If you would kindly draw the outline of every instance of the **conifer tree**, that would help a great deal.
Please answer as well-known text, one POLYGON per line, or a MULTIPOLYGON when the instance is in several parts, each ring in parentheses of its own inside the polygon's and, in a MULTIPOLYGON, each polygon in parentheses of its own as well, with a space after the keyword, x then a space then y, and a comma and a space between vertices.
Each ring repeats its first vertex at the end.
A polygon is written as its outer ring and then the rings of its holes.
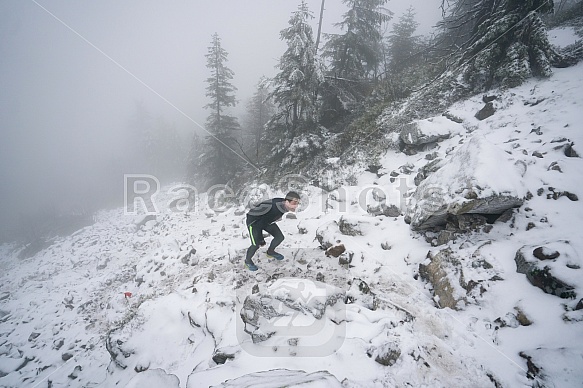
POLYGON ((316 54, 315 45, 312 28, 308 22, 313 16, 304 0, 293 13, 289 21, 289 27, 281 31, 281 39, 286 41, 288 48, 280 59, 278 66, 279 70, 273 81, 274 90, 271 95, 279 111, 274 119, 284 119, 286 124, 291 125, 292 133, 298 128, 300 121, 317 121, 317 92, 319 84, 323 81, 322 66, 316 54))
POLYGON ((457 0, 453 5, 448 16, 441 25, 448 37, 448 41, 456 47, 454 53, 459 55, 454 65, 460 69, 471 90, 482 91, 497 86, 513 87, 518 85, 530 76, 550 76, 552 65, 565 65, 563 57, 554 51, 548 40, 546 30, 540 15, 552 12, 554 4, 552 0, 457 0))
POLYGON ((420 37, 414 35, 419 24, 415 19, 415 12, 413 7, 409 7, 405 13, 399 18, 398 22, 394 24, 392 30, 387 39, 389 55, 389 61, 388 65, 389 69, 392 73, 398 73, 407 68, 415 64, 417 54, 421 45, 420 37))
POLYGON ((264 151, 264 138, 266 125, 275 112, 275 106, 269 97, 270 93, 268 86, 268 80, 263 76, 258 83, 254 94, 247 104, 247 118, 245 127, 247 134, 245 144, 245 148, 249 150, 249 154, 253 159, 256 164, 260 164, 264 151))
POLYGON ((334 76, 356 80, 365 79, 377 75, 378 68, 382 61, 382 27, 384 23, 390 20, 391 16, 390 12, 382 7, 389 0, 342 0, 350 9, 343 15, 344 20, 334 25, 345 31, 343 34, 329 35, 329 39, 324 46, 324 56, 330 59, 331 72, 334 76))
POLYGON ((236 105, 236 101, 234 93, 237 89, 231 83, 234 73, 226 65, 228 53, 222 48, 219 36, 215 33, 212 37, 212 42, 206 55, 207 61, 207 67, 212 74, 207 80, 206 95, 211 101, 204 107, 211 111, 206 121, 206 128, 210 133, 205 142, 205 151, 201 158, 202 175, 206 178, 206 185, 219 184, 225 184, 235 176, 241 160, 236 150, 238 148, 234 134, 240 127, 236 118, 227 114, 225 110, 236 105))

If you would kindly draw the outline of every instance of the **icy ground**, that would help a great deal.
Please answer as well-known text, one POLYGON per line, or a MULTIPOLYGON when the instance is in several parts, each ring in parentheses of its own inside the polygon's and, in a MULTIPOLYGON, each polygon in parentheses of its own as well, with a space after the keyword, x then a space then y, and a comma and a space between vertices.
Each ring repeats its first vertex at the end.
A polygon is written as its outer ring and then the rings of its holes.
MULTIPOLYGON (((373 187, 383 188, 392 202, 404 207, 396 187, 403 176, 410 187, 417 170, 428 162, 423 153, 411 156, 387 151, 380 174, 359 172, 357 185, 340 187, 330 194, 312 186, 303 187, 305 199, 296 218, 285 217, 279 224, 286 237, 280 251, 287 257, 281 262, 269 261, 263 248, 257 255, 258 273, 252 273, 243 268, 243 255, 249 243, 242 206, 219 212, 208 210, 204 195, 197 198, 196 209, 175 211, 176 191, 164 187, 156 198, 157 218, 135 227, 143 217, 124 215, 123 209, 99 212, 94 224, 60 240, 29 259, 18 259, 19 246, 3 245, 0 250, 0 387, 160 387, 261 386, 360 387, 525 387, 529 386, 578 387, 583 385, 583 310, 574 310, 583 292, 583 269, 574 266, 567 275, 574 283, 577 299, 562 299, 532 286, 524 275, 516 272, 515 254, 522 246, 569 240, 578 263, 583 256, 581 229, 583 206, 567 197, 548 199, 549 187, 582 196, 583 164, 581 157, 566 157, 562 146, 568 138, 579 155, 583 155, 583 63, 570 69, 557 69, 549 80, 533 80, 513 90, 497 91, 496 114, 480 122, 473 115, 484 106, 480 95, 452 106, 449 112, 463 120, 463 129, 431 150, 446 159, 471 136, 480 135, 526 167, 519 184, 534 196, 515 212, 513 223, 495 223, 491 233, 473 233, 448 244, 469 257, 478 252, 490 262, 501 280, 485 282, 486 291, 459 310, 439 309, 428 284, 416 275, 428 252, 445 248, 433 246, 398 217, 372 216, 365 211, 373 187), (246 297, 256 292, 295 298, 300 308, 313 313, 321 304, 314 294, 341 292, 357 295, 352 304, 348 298, 326 308, 323 319, 282 322, 282 331, 296 326, 313 330, 294 332, 293 338, 275 337, 254 344, 239 315, 246 297), (315 238, 318 231, 343 217, 357 221, 363 235, 336 235, 353 255, 351 264, 341 264, 337 258, 325 256, 315 238), (355 279, 364 280, 376 297, 375 305, 354 290, 355 279), (527 326, 516 323, 517 308, 532 322, 527 326), (392 183, 391 171, 405 171, 392 183), (395 356, 388 362, 383 355, 395 356)), ((502 170, 491 180, 506 185, 517 173, 502 170)), ((285 194, 275 188, 262 187, 269 196, 285 194)), ((481 277, 482 267, 465 275, 481 277)), ((439 117, 434 125, 448 125, 439 117)))

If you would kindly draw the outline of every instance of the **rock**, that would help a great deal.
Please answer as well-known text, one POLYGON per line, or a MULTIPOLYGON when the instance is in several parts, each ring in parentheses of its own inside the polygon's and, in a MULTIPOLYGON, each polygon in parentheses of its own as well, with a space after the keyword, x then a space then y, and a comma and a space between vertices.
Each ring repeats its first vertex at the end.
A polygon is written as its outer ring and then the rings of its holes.
POLYGON ((342 234, 352 236, 363 235, 365 234, 364 229, 368 224, 369 220, 362 217, 352 216, 341 216, 341 217, 338 223, 338 228, 342 234))
POLYGON ((495 219, 509 209, 523 205, 523 188, 520 184, 521 177, 519 172, 506 153, 490 143, 481 136, 474 136, 468 141, 438 170, 432 174, 419 185, 413 195, 407 213, 407 217, 413 230, 422 230, 439 227, 443 228, 451 216, 458 217, 465 214, 477 214, 495 219), (501 169, 505 171, 504 179, 497 180, 492 178, 498 176, 501 169), (496 159, 495 165, 491 162, 496 159))
POLYGON ((199 262, 195 258, 196 253, 196 249, 192 248, 188 251, 188 252, 181 257, 180 260, 183 264, 189 265, 195 265, 199 262))
POLYGON ((329 256, 338 257, 343 253, 344 253, 346 249, 343 243, 329 248, 326 250, 325 255, 329 257, 329 256))
POLYGON ((354 252, 343 252, 339 257, 339 261, 338 261, 340 265, 350 265, 352 262, 354 254, 354 252))
MULTIPOLYGON (((219 385, 213 386, 209 388, 235 388, 268 387, 272 388, 295 387, 320 387, 341 388, 345 387, 335 377, 327 371, 320 371, 309 373, 302 370, 276 369, 272 370, 257 372, 241 376, 234 379, 227 380, 219 385)), ((194 380, 191 385, 190 377, 187 388, 193 388, 196 386, 194 380)))
POLYGON ((37 332, 33 332, 29 335, 28 340, 28 342, 32 342, 33 341, 41 335, 42 334, 37 332))
POLYGON ((455 270, 455 260, 452 250, 448 248, 440 251, 435 255, 429 252, 425 261, 419 265, 419 273, 421 278, 432 284, 433 288, 433 294, 438 298, 437 303, 440 308, 448 307, 455 310, 460 310, 461 306, 460 303, 465 303, 465 292, 462 291, 459 281, 456 277, 457 270, 455 270))
POLYGON ((355 303, 371 310, 376 310, 377 306, 376 295, 370 289, 367 283, 360 279, 356 278, 352 280, 349 290, 346 293, 345 303, 350 304, 355 303))
POLYGON ((544 247, 537 247, 533 252, 534 257, 538 258, 540 260, 551 260, 555 259, 561 255, 558 251, 550 251, 544 247))
POLYGON ((557 171, 561 173, 562 173, 562 170, 558 162, 554 161, 550 165, 549 164, 548 171, 554 170, 552 171, 557 171))
POLYGON ((135 366, 134 369, 134 370, 136 373, 140 373, 144 372, 149 369, 150 365, 150 362, 146 361, 138 361, 135 366))
POLYGON ((443 166, 443 159, 434 159, 421 168, 418 173, 414 179, 414 181, 415 185, 419 186, 421 182, 425 179, 432 173, 436 171, 443 166))
POLYGON ((443 230, 441 231, 440 231, 437 237, 432 243, 433 246, 439 246, 444 245, 451 241, 453 241, 457 238, 458 234, 454 231, 447 230, 443 230))
POLYGON ((524 313, 521 309, 517 308, 515 308, 516 312, 516 318, 517 320, 521 326, 529 326, 533 323, 532 322, 524 313))
POLYGON ((68 379, 69 378, 73 380, 77 379, 79 374, 82 370, 82 367, 79 365, 77 365, 73 370, 73 372, 72 373, 68 375, 68 379))
POLYGON ((461 214, 454 219, 457 221, 457 228, 462 231, 475 231, 487 223, 487 218, 480 214, 476 214, 468 213, 466 214, 461 214))
POLYGON ((448 119, 456 123, 461 124, 463 123, 463 119, 459 117, 456 116, 450 112, 447 111, 442 114, 442 115, 448 119))
POLYGON ((574 201, 578 201, 578 196, 575 194, 571 193, 567 191, 556 191, 556 189, 552 187, 549 187, 550 194, 547 194, 547 199, 552 199, 556 200, 564 196, 566 196, 569 200, 574 201))
POLYGON ((396 343, 390 342, 369 350, 367 353, 370 357, 374 357, 376 362, 384 366, 390 366, 394 365, 399 358, 401 354, 401 350, 396 343))
POLYGON ((376 206, 367 205, 367 212, 372 215, 376 216, 397 217, 401 215, 401 210, 397 206, 392 204, 388 206, 384 203, 376 206))
POLYGON ((61 358, 63 361, 67 361, 73 357, 74 356, 70 353, 67 352, 62 354, 61 358))
POLYGON ((515 260, 517 267, 517 272, 525 274, 529 282, 542 290, 546 293, 558 296, 562 298, 575 298, 576 294, 574 285, 580 277, 580 273, 581 269, 573 269, 573 265, 581 267, 582 261, 568 241, 557 241, 544 244, 543 246, 524 246, 518 250, 515 256, 515 260))
POLYGON ((339 243, 340 241, 340 234, 338 228, 338 224, 335 220, 321 225, 316 231, 316 238, 320 244, 321 248, 325 250, 339 243))
POLYGON ((570 157, 580 157, 573 147, 574 143, 570 143, 566 145, 564 151, 565 156, 570 157))
POLYGON ((479 111, 476 113, 475 118, 481 121, 493 115, 496 111, 492 102, 487 102, 483 108, 479 111))
POLYGON ((583 299, 580 299, 575 308, 575 310, 582 310, 583 308, 583 299))
POLYGON ((458 133, 462 132, 463 128, 461 124, 450 121, 445 117, 441 116, 428 119, 414 121, 406 125, 401 129, 400 138, 404 145, 418 147, 426 144, 433 143, 449 138, 454 133, 458 133))
POLYGON ((222 349, 218 349, 213 353, 212 360, 217 364, 225 364, 226 361, 235 359, 236 353, 237 355, 237 350, 233 347, 234 348, 222 349))
POLYGON ((485 103, 488 103, 494 101, 499 97, 495 95, 489 95, 491 96, 485 95, 482 97, 482 101, 485 103))

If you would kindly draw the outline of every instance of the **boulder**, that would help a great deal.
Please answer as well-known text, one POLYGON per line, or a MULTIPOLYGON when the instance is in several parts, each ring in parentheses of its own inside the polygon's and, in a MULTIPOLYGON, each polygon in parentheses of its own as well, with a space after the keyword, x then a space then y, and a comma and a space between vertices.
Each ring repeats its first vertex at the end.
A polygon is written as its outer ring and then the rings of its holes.
POLYGON ((465 132, 461 124, 453 122, 442 116, 421 120, 416 120, 406 125, 401 129, 400 138, 405 147, 411 146, 418 147, 423 145, 437 142, 448 138, 453 134, 465 132))
POLYGON ((515 258, 518 273, 525 274, 529 282, 542 290, 546 293, 558 296, 562 298, 576 298, 577 294, 575 286, 579 284, 583 274, 583 262, 575 250, 568 241, 561 240, 561 241, 548 242, 540 245, 530 245, 524 246, 517 251, 515 258))
POLYGON ((338 244, 327 249, 325 253, 325 255, 329 257, 329 256, 338 257, 346 251, 344 244, 338 244))
POLYGON ((489 101, 490 102, 486 102, 485 106, 479 111, 476 113, 475 117, 480 121, 485 119, 493 115, 496 111, 496 110, 493 103, 489 101))
POLYGON ((320 226, 316 231, 316 238, 320 244, 320 247, 325 250, 333 246, 337 245, 340 241, 341 235, 338 229, 338 223, 335 221, 331 221, 320 226))
POLYGON ((406 221, 410 223, 413 230, 423 230, 433 228, 443 228, 450 219, 466 214, 482 214, 491 222, 511 208, 521 206, 523 202, 522 197, 525 195, 520 173, 506 153, 486 140, 483 136, 474 136, 456 151, 449 160, 445 162, 441 168, 432 174, 419 185, 413 195, 406 214, 406 221))
POLYGON ((401 350, 397 342, 388 342, 378 346, 372 348, 367 351, 367 355, 374 358, 376 362, 384 366, 391 366, 395 364, 401 355, 401 350))
POLYGON ((437 254, 428 253, 427 258, 423 263, 419 264, 419 273, 421 278, 432 284, 433 288, 433 293, 437 298, 437 303, 440 308, 448 307, 455 310, 459 310, 465 301, 465 290, 462 289, 459 283, 459 272, 457 260, 450 249, 440 250, 437 254))

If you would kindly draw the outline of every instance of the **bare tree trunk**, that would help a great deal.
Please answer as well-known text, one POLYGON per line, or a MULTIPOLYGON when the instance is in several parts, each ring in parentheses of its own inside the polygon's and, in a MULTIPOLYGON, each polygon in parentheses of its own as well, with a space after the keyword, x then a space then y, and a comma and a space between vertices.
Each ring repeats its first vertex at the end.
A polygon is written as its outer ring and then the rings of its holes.
POLYGON ((323 14, 324 10, 325 0, 322 0, 320 14, 318 28, 317 37, 315 45, 315 52, 317 53, 319 45, 321 35, 321 31, 323 18, 323 14))

